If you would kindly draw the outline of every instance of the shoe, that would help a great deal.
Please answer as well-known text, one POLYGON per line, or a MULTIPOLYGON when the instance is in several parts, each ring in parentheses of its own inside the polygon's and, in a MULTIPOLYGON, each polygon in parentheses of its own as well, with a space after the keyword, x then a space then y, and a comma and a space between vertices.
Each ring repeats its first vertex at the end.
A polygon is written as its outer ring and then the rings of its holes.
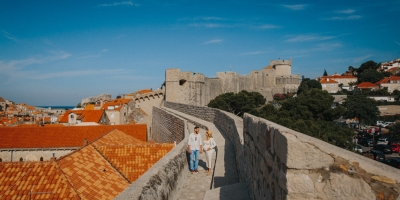
POLYGON ((190 171, 192 175, 195 171, 194 170, 190 170, 190 171))
POLYGON ((194 170, 197 175, 198 171, 199 170, 194 170))

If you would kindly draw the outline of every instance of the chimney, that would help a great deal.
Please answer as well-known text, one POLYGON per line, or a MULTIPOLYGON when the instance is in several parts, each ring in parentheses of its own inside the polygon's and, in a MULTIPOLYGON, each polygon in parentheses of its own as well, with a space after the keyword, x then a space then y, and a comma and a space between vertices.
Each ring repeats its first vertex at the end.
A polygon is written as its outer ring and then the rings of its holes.
POLYGON ((88 145, 88 141, 86 137, 83 142, 83 146, 87 146, 88 145))

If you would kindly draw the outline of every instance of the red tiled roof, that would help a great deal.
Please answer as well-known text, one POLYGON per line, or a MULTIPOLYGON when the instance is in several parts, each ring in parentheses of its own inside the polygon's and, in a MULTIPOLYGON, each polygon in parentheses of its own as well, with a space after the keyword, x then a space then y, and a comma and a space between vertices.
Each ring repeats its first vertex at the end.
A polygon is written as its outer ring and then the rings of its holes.
POLYGON ((92 143, 93 146, 104 146, 119 145, 138 144, 144 144, 146 143, 133 137, 124 133, 124 132, 117 130, 113 130, 99 139, 92 143))
POLYGON ((142 144, 136 145, 114 146, 104 146, 96 147, 99 151, 108 160, 131 182, 135 181, 171 150, 174 146, 174 144, 142 144))
POLYGON ((75 191, 68 182, 66 178, 55 162, 49 161, 51 162, 9 162, 5 163, 0 162, 0 199, 79 199, 79 197, 75 191))
POLYGON ((38 127, 5 127, 1 128, 0 141, 0 148, 46 148, 69 147, 82 147, 86 138, 90 144, 94 140, 111 131, 117 129, 125 133, 142 141, 147 141, 147 125, 143 124, 137 124, 135 125, 113 125, 91 126, 72 126, 54 127, 50 126, 38 127))
POLYGON ((361 83, 358 85, 357 84, 358 88, 375 88, 379 86, 370 82, 363 82, 361 83))
POLYGON ((84 109, 85 110, 94 110, 95 105, 93 104, 87 104, 84 109))
POLYGON ((375 83, 376 84, 378 85, 384 83, 390 83, 390 81, 398 81, 400 80, 400 76, 389 76, 391 77, 386 77, 383 79, 375 83))
POLYGON ((346 76, 335 75, 331 76, 323 76, 320 78, 332 78, 336 79, 341 78, 348 78, 346 79, 351 78, 357 79, 357 77, 353 76, 346 76))
POLYGON ((129 99, 116 99, 114 100, 113 100, 106 102, 103 104, 102 109, 107 110, 109 110, 109 107, 113 107, 112 111, 113 110, 120 110, 124 104, 128 104, 128 103, 133 100, 129 99))
POLYGON ((64 114, 60 119, 59 122, 62 123, 68 123, 68 117, 70 113, 75 113, 77 116, 78 114, 78 119, 81 119, 83 123, 84 122, 99 122, 104 113, 104 110, 67 110, 64 114))
POLYGON ((321 84, 334 83, 338 83, 338 82, 332 79, 326 78, 322 78, 320 81, 321 84))
POLYGON ((152 92, 152 90, 150 89, 142 89, 144 90, 140 90, 136 92, 134 93, 136 94, 142 94, 152 92))
POLYGON ((92 146, 89 145, 81 149, 57 161, 57 162, 67 178, 68 178, 71 184, 76 190, 81 198, 86 199, 113 199, 129 185, 129 182, 111 166, 105 158, 92 146))

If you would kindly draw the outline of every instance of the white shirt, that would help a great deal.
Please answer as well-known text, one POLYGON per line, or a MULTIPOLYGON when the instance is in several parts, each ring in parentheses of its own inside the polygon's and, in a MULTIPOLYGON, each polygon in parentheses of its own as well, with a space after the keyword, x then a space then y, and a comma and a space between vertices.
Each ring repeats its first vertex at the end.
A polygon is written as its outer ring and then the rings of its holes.
POLYGON ((188 145, 190 145, 190 149, 193 150, 200 150, 200 146, 203 142, 202 143, 202 138, 200 134, 191 133, 189 136, 188 145))

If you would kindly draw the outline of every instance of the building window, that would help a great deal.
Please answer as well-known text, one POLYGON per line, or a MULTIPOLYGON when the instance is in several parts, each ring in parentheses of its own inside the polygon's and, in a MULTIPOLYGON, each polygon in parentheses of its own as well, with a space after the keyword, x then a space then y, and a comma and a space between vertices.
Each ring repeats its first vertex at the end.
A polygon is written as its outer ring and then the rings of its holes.
POLYGON ((74 117, 74 115, 71 115, 70 118, 73 119, 74 117))
POLYGON ((20 160, 21 163, 23 160, 22 156, 19 160, 20 160))
POLYGON ((182 79, 180 80, 179 81, 179 85, 184 85, 186 82, 186 80, 182 79))
POLYGON ((2 159, 0 157, 0 162, 2 162, 2 159))
POLYGON ((40 161, 43 161, 43 157, 40 157, 40 161))
POLYGON ((55 153, 53 153, 53 157, 55 157, 55 153))

